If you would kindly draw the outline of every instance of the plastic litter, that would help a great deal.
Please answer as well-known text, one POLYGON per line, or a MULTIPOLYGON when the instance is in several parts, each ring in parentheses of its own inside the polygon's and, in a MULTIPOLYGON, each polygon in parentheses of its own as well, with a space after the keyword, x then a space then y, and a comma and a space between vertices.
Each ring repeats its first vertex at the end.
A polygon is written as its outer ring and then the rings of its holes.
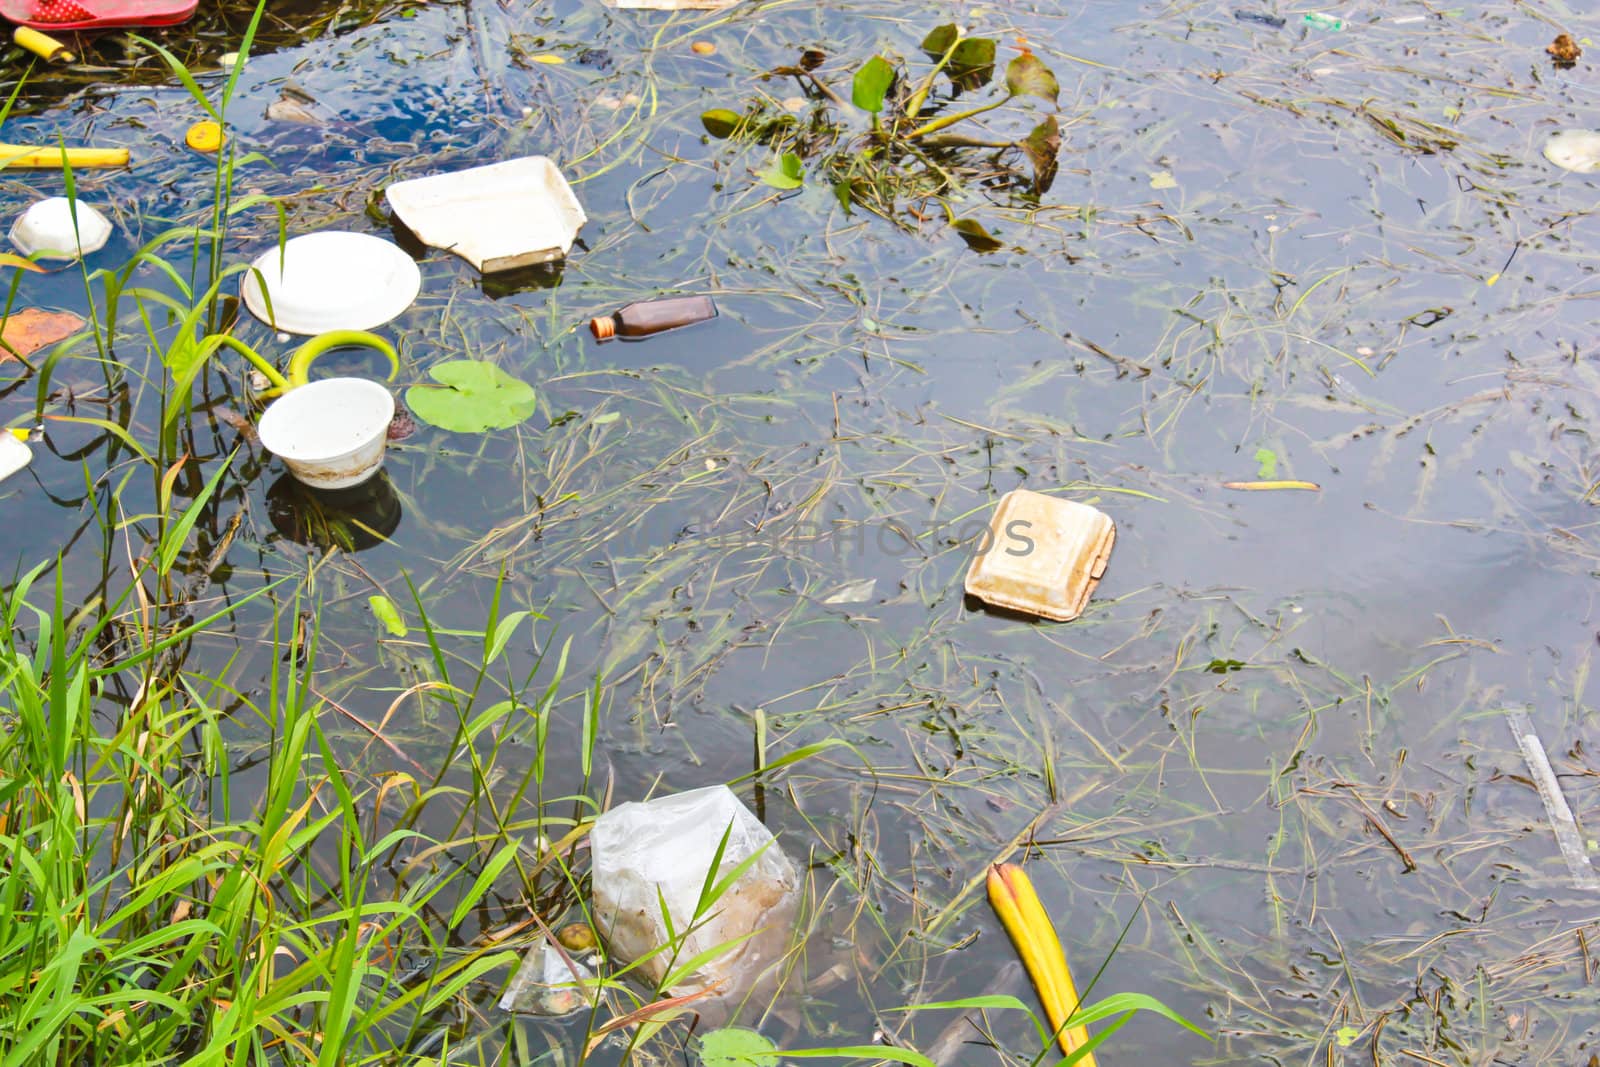
POLYGON ((75 61, 76 57, 65 44, 37 30, 24 26, 16 26, 13 33, 13 40, 15 44, 51 63, 70 63, 75 61))
POLYGON ((676 996, 717 988, 722 998, 737 998, 755 987, 787 946, 799 898, 798 871, 769 832, 726 786, 713 786, 653 800, 622 804, 598 817, 591 833, 593 909, 596 922, 613 956, 624 962, 639 960, 670 940, 660 912, 664 901, 676 932, 690 931, 677 951, 659 952, 640 965, 646 981, 659 982, 671 968, 715 947, 754 934, 728 951, 713 957, 670 990, 676 996), (759 851, 761 856, 723 893, 699 927, 690 930, 695 908, 723 834, 728 836, 718 876, 759 851))
POLYGON ((529 156, 494 164, 397 183, 387 188, 386 197, 398 217, 424 244, 456 253, 486 274, 560 260, 566 256, 587 217, 566 179, 549 157, 529 156))
POLYGON ((594 992, 584 988, 578 983, 593 980, 593 972, 579 960, 573 960, 571 967, 556 948, 547 942, 543 942, 528 952, 499 1002, 500 1009, 508 1012, 556 1016, 565 1015, 588 1007, 593 1002, 594 992))
POLYGON ((1237 20, 1256 23, 1275 28, 1283 28, 1286 24, 1286 18, 1262 12, 1251 11, 1244 9, 1236 9, 1233 13, 1233 17, 1237 20))
POLYGON ((199 0, 0 0, 0 17, 17 24, 42 30, 88 30, 97 29, 172 26, 183 22, 194 16, 199 0))
POLYGON ((1345 27, 1345 22, 1338 17, 1318 12, 1311 12, 1304 15, 1304 21, 1309 25, 1319 28, 1334 31, 1342 31, 1345 27))
POLYGON ((28 466, 32 458, 32 452, 28 445, 9 431, 0 431, 0 482, 5 480, 28 466))
POLYGON ((377 473, 383 461, 389 423, 395 411, 394 398, 382 384, 365 379, 347 377, 318 380, 291 390, 267 407, 257 427, 262 445, 285 462, 293 476, 301 482, 316 489, 340 489, 358 485, 377 473))
POLYGON ((1110 518, 1093 507, 1027 490, 1013 490, 1002 498, 991 521, 985 542, 981 543, 965 578, 965 592, 990 604, 1058 621, 1070 621, 1082 613, 1104 572, 1115 540, 1115 526, 1110 518))
POLYGON ((275 246, 262 253, 243 276, 241 294, 251 314, 279 330, 308 336, 343 329, 368 330, 389 321, 408 309, 420 290, 422 276, 415 262, 395 244, 374 236, 342 231, 325 231, 292 238, 280 249, 275 246))
POLYGON ((10 230, 10 240, 23 254, 43 259, 74 260, 97 251, 107 243, 114 227, 98 210, 80 201, 71 201, 64 197, 53 197, 35 203, 18 218, 10 230))
POLYGON ((612 315, 592 318, 590 325, 591 330, 597 341, 604 342, 616 337, 627 339, 638 339, 717 317, 718 311, 712 300, 706 296, 668 297, 667 298, 630 303, 612 315))
POLYGON ((1564 169, 1580 173, 1593 173, 1600 170, 1600 131, 1565 129, 1553 133, 1544 144, 1543 153, 1547 160, 1564 169))

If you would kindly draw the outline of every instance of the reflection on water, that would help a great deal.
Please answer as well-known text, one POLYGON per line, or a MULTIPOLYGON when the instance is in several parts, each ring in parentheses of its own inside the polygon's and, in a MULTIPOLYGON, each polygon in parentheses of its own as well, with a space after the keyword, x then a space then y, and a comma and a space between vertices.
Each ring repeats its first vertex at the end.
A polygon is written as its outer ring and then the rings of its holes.
POLYGON ((273 526, 280 534, 300 544, 327 549, 336 547, 348 551, 360 551, 385 542, 399 526, 402 515, 401 501, 386 472, 380 470, 376 476, 359 485, 337 490, 320 490, 305 486, 289 474, 282 475, 269 489, 267 495, 268 515, 273 526))

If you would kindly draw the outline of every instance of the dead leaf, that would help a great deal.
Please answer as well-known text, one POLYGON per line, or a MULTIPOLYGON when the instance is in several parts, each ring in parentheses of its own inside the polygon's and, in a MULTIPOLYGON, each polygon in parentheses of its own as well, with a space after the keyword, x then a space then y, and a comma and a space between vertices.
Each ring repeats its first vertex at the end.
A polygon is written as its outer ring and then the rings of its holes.
POLYGON ((0 361, 9 358, 14 354, 26 357, 41 348, 55 343, 82 331, 86 321, 71 313, 28 308, 13 313, 0 324, 0 361))
POLYGON ((1569 34, 1563 33, 1558 35, 1545 50, 1555 62, 1556 66, 1563 68, 1568 68, 1575 64, 1582 54, 1582 50, 1569 34))

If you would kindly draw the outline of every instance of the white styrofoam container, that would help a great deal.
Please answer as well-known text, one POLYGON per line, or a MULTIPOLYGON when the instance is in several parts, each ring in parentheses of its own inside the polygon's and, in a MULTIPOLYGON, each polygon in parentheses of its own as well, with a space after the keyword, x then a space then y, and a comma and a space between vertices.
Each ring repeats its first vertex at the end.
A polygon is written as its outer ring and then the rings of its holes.
POLYGON ((529 156, 489 165, 396 183, 387 188, 386 197, 400 220, 425 244, 458 254, 486 274, 560 260, 566 256, 587 217, 566 179, 549 157, 529 156))
POLYGON ((338 489, 360 484, 377 473, 383 462, 389 426, 395 410, 393 397, 382 384, 365 379, 351 377, 322 379, 290 390, 268 407, 257 425, 261 444, 284 461, 296 480, 318 489, 338 489))

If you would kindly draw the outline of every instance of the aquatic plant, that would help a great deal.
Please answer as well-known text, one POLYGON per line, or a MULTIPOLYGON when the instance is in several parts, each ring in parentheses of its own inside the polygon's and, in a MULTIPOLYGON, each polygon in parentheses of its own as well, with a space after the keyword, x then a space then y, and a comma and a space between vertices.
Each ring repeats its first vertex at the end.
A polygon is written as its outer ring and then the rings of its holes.
POLYGON ((817 74, 821 53, 804 52, 796 65, 778 67, 765 76, 793 76, 811 94, 815 107, 807 120, 788 113, 771 114, 759 102, 740 111, 717 107, 702 114, 702 124, 713 137, 754 140, 770 147, 776 157, 760 178, 778 190, 801 187, 806 163, 816 162, 846 212, 858 206, 906 225, 906 214, 922 221, 921 205, 935 204, 970 244, 985 251, 993 240, 976 220, 957 220, 950 199, 974 183, 1036 201, 1054 183, 1061 140, 1060 121, 1051 114, 1020 136, 1006 137, 965 130, 981 117, 1029 96, 1057 106, 1060 90, 1055 74, 1025 46, 1006 64, 1001 85, 986 103, 958 108, 960 96, 987 90, 996 79, 998 42, 992 38, 968 36, 951 23, 933 29, 920 44, 931 65, 913 76, 909 66, 875 54, 853 72, 848 103, 817 74), (858 132, 848 122, 850 108, 870 116, 870 129, 858 132))

